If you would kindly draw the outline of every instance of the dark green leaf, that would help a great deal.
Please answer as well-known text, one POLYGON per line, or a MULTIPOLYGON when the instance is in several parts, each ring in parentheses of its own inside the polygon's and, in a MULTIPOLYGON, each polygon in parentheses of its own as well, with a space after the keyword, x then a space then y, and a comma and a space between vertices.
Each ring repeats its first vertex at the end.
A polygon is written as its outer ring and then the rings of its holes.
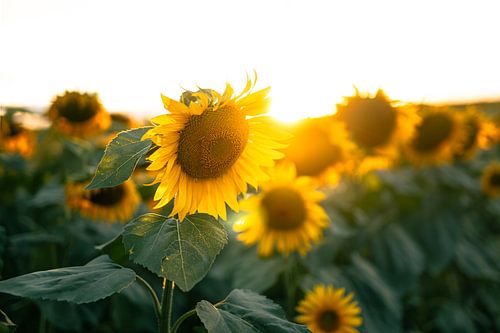
POLYGON ((14 333, 16 330, 16 326, 5 313, 1 310, 0 311, 0 333, 14 333))
POLYGON ((125 288, 135 281, 136 276, 134 271, 111 262, 107 256, 102 256, 95 259, 83 266, 79 266, 56 269, 31 273, 3 281, 0 281, 0 292, 33 299, 41 299, 74 302, 78 304, 92 302, 105 298, 125 288))
POLYGON ((152 127, 143 127, 132 130, 120 132, 108 145, 91 182, 86 188, 87 190, 116 186, 127 180, 131 175, 140 159, 148 152, 152 144, 151 140, 147 140, 141 141, 142 136, 152 127))
POLYGON ((40 301, 37 302, 41 312, 47 319, 51 323, 56 327, 63 330, 67 330, 81 332, 85 326, 96 326, 104 309, 105 304, 99 303, 101 302, 86 304, 75 304, 66 302, 50 301, 40 301))
POLYGON ((222 225, 213 218, 205 214, 187 216, 181 224, 175 219, 166 217, 156 214, 145 214, 130 222, 125 228, 123 235, 123 242, 133 261, 147 268, 158 275, 173 281, 184 291, 188 291, 207 274, 215 258, 227 242, 227 235, 222 225))
POLYGON ((419 247, 410 237, 406 231, 396 224, 390 224, 379 234, 372 240, 374 260, 381 273, 388 282, 400 292, 404 292, 413 286, 417 281, 424 268, 425 259, 419 247))
POLYGON ((128 255, 123 244, 123 239, 122 234, 120 234, 114 238, 106 243, 95 247, 99 251, 103 254, 107 255, 115 262, 122 265, 126 263, 128 259, 128 255))
POLYGON ((265 297, 250 291, 236 289, 231 292, 225 300, 216 307, 207 301, 202 301, 197 304, 196 309, 197 314, 209 333, 262 333, 309 332, 305 326, 296 324, 288 321, 285 317, 283 310, 276 304, 265 297))

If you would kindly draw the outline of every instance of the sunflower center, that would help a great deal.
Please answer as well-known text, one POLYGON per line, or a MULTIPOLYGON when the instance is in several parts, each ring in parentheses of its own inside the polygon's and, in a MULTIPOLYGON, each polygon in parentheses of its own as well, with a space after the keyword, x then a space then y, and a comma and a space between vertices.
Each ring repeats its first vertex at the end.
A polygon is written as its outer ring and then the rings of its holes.
POLYGON ((351 101, 346 108, 345 119, 346 127, 351 134, 355 142, 364 147, 369 148, 374 148, 382 146, 388 142, 396 127, 396 109, 391 106, 384 98, 376 97, 374 98, 359 98, 351 101))
POLYGON ((284 151, 287 159, 293 161, 296 166, 298 175, 316 176, 320 174, 330 166, 343 159, 342 150, 338 145, 332 145, 329 141, 328 135, 321 130, 314 131, 306 131, 302 133, 298 133, 288 148, 284 151), (310 144, 314 141, 314 145, 310 144))
POLYGON ((71 122, 84 122, 92 118, 98 111, 100 107, 98 100, 87 95, 76 95, 70 96, 65 100, 63 105, 58 108, 58 112, 60 116, 65 118, 71 122))
POLYGON ((318 323, 321 329, 325 332, 334 332, 339 328, 340 324, 339 316, 338 316, 337 312, 336 312, 332 310, 328 310, 321 313, 318 319, 318 323))
POLYGON ((230 169, 238 159, 242 153, 248 140, 249 129, 244 114, 233 107, 229 106, 224 106, 216 110, 209 109, 205 111, 200 115, 195 115, 191 116, 183 130, 180 133, 178 152, 178 162, 185 173, 194 178, 201 179, 216 178, 222 175, 230 169))
POLYGON ((125 195, 125 191, 123 185, 117 185, 119 186, 108 188, 104 188, 96 190, 91 191, 89 199, 92 203, 103 206, 111 206, 116 204, 120 202, 125 195))
POLYGON ((302 196, 294 190, 285 187, 281 188, 275 188, 265 195, 262 202, 267 218, 267 225, 272 229, 286 231, 296 229, 304 223, 306 218, 306 208, 302 196))
POLYGON ((500 187, 500 173, 495 173, 491 175, 490 180, 490 185, 494 187, 500 187))
POLYGON ((425 152, 435 150, 444 142, 449 138, 452 132, 454 124, 451 118, 445 114, 441 113, 437 113, 425 116, 421 124, 417 129, 417 133, 413 145, 416 150, 425 152))

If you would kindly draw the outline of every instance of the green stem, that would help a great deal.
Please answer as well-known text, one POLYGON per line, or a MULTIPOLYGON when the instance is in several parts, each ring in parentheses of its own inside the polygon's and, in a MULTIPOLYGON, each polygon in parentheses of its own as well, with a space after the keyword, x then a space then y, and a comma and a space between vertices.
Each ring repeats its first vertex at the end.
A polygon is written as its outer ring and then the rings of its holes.
POLYGON ((196 313, 196 310, 194 309, 191 310, 185 313, 180 317, 177 320, 173 326, 171 333, 176 333, 179 328, 184 321, 185 320, 190 317, 196 313))
POLYGON ((157 295, 155 291, 149 283, 141 277, 142 276, 137 275, 137 281, 149 292, 152 297, 154 305, 154 309, 157 320, 159 326, 160 321, 160 317, 161 305, 157 295))
POLYGON ((173 294, 175 286, 174 282, 170 281, 165 278, 163 282, 163 289, 161 305, 160 318, 159 333, 171 333, 171 322, 172 310, 173 294))

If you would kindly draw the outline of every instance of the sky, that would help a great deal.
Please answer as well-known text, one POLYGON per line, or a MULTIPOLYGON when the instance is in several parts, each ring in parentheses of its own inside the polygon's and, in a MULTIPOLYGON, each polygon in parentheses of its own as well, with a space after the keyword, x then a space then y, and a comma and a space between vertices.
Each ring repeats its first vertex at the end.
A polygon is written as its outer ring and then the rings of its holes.
POLYGON ((109 110, 129 112, 138 116, 150 116, 164 112, 159 93, 175 98, 185 89, 210 88, 221 90, 228 81, 238 90, 243 88, 247 75, 257 71, 259 78, 257 89, 271 85, 271 114, 284 121, 331 113, 344 96, 353 95, 355 85, 360 91, 373 93, 380 87, 394 100, 421 102, 469 101, 500 98, 500 84, 499 1, 422 0, 418 1, 367 0, 333 1, 255 0, 251 1, 229 0, 135 1, 116 0, 0 0, 0 105, 24 105, 46 108, 55 95, 69 89, 96 92, 109 110))

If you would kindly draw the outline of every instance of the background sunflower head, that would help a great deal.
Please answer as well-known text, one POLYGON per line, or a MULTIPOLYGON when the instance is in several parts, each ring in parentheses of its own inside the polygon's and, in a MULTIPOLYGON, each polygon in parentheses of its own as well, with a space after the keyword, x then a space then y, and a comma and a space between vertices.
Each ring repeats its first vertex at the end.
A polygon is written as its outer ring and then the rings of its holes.
POLYGON ((493 124, 482 112, 475 108, 467 108, 460 116, 464 132, 461 144, 456 154, 456 158, 466 159, 470 159, 474 157, 478 150, 487 148, 493 144, 495 133, 495 128, 493 124))
POLYGON ((487 195, 491 197, 500 197, 500 162, 491 162, 484 170, 481 179, 481 185, 483 192, 487 195))
POLYGON ((361 309, 353 299, 353 293, 346 294, 344 289, 339 289, 335 288, 331 285, 326 285, 318 284, 310 291, 306 295, 304 299, 299 302, 297 309, 298 315, 296 319, 299 323, 305 324, 313 333, 354 333, 359 332, 356 328, 362 325, 361 309))
POLYGON ((0 152, 3 151, 9 153, 17 153, 25 157, 29 157, 33 154, 35 142, 35 137, 34 133, 26 129, 19 123, 15 121, 13 113, 7 113, 7 114, 0 116, 0 152))
POLYGON ((383 151, 395 145, 400 136, 407 136, 409 127, 405 124, 413 119, 406 112, 395 107, 382 90, 379 90, 374 97, 366 96, 361 96, 357 90, 355 96, 345 98, 344 103, 337 105, 337 113, 335 118, 344 123, 351 139, 360 147, 371 153, 383 151))
POLYGON ((110 223, 119 222, 123 223, 132 218, 141 202, 140 196, 136 189, 135 185, 130 179, 124 183, 114 187, 91 190, 85 190, 86 183, 75 183, 66 185, 66 202, 68 207, 73 210, 77 211, 83 216, 89 219, 110 223))
POLYGON ((47 112, 48 116, 52 120, 53 126, 56 130, 65 135, 83 138, 87 138, 104 131, 110 127, 111 123, 111 117, 101 104, 97 94, 83 93, 75 91, 67 91, 62 95, 57 96, 52 103, 47 112))
POLYGON ((179 102, 162 95, 165 108, 170 112, 152 119, 154 127, 145 134, 143 139, 150 138, 158 148, 148 158, 151 163, 147 169, 156 173, 154 182, 159 184, 154 199, 158 201, 157 208, 162 207, 175 198, 174 207, 170 216, 178 215, 181 221, 186 215, 201 212, 226 219, 226 204, 235 211, 239 210, 237 195, 247 192, 247 183, 256 188, 261 182, 269 179, 265 168, 274 166, 274 160, 282 158, 283 154, 277 150, 286 146, 279 141, 289 139, 289 135, 275 127, 271 119, 263 116, 269 105, 269 87, 252 93, 255 81, 248 80, 246 86, 240 94, 235 95, 232 87, 228 83, 222 95, 211 89, 201 89, 196 92, 184 92, 179 102))
POLYGON ((288 142, 288 147, 283 150, 285 155, 284 160, 291 162, 296 166, 297 176, 306 176, 315 177, 323 185, 335 185, 339 180, 342 174, 350 173, 354 167, 355 146, 349 139, 343 124, 337 122, 331 117, 311 118, 302 121, 286 129, 294 136, 288 142))
POLYGON ((324 194, 316 190, 313 180, 309 177, 296 177, 296 172, 294 164, 283 162, 271 171, 271 179, 263 185, 261 193, 248 198, 241 203, 242 209, 249 213, 233 225, 234 230, 240 233, 237 238, 247 245, 258 244, 258 251, 261 256, 269 256, 274 252, 274 248, 282 254, 287 255, 295 251, 303 255, 309 251, 313 243, 317 242, 321 239, 323 231, 328 225, 328 217, 319 203, 324 198, 324 194))
POLYGON ((464 128, 459 116, 448 108, 440 107, 434 107, 421 110, 421 122, 416 126, 414 137, 405 146, 406 156, 413 162, 418 165, 427 164, 437 164, 449 162, 460 148, 463 144, 465 135, 464 128))

